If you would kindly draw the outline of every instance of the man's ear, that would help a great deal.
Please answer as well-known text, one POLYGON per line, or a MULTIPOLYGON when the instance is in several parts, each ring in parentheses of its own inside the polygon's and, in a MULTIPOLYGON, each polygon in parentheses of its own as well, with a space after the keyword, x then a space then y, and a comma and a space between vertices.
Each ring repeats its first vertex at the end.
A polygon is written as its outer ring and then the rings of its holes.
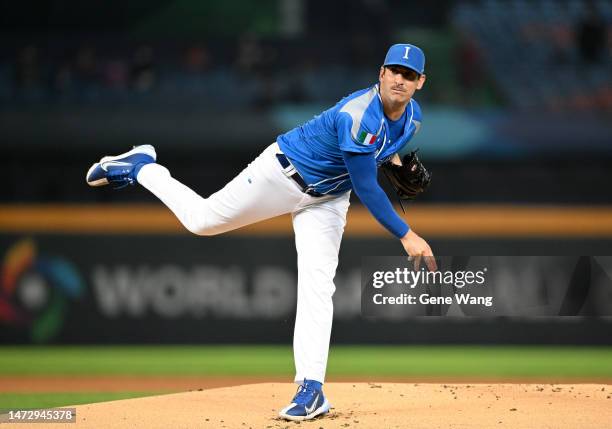
POLYGON ((417 83, 416 89, 419 90, 424 86, 426 80, 426 76, 427 75, 423 74, 419 77, 419 79, 417 83))
POLYGON ((381 66, 379 74, 379 79, 383 79, 382 78, 385 72, 385 67, 383 66, 381 66))

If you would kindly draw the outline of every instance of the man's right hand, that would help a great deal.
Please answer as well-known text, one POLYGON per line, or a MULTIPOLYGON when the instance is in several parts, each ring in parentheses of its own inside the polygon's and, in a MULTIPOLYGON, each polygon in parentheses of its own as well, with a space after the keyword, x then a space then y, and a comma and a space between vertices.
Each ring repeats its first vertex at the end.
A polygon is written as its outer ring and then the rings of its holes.
POLYGON ((404 237, 400 239, 401 242, 405 250, 411 259, 414 258, 415 268, 417 271, 419 268, 421 259, 423 256, 427 266, 430 271, 437 271, 437 265, 434 256, 430 247, 426 241, 415 233, 410 229, 404 237))

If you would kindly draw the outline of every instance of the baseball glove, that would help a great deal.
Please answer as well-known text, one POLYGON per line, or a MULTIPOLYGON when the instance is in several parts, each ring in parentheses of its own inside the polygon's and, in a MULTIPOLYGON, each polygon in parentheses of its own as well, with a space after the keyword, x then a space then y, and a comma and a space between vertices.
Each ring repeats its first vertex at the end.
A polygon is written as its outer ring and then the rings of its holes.
POLYGON ((417 151, 413 151, 403 157, 401 166, 395 165, 389 160, 381 166, 385 174, 395 189, 400 200, 413 200, 429 186, 431 179, 431 175, 417 157, 417 151))

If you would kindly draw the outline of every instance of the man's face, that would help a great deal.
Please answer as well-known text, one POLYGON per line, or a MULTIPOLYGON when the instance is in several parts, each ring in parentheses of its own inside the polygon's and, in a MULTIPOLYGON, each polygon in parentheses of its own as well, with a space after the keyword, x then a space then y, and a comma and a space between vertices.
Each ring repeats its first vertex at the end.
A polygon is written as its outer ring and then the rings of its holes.
POLYGON ((412 97, 415 91, 421 89, 425 81, 425 75, 420 75, 415 71, 402 66, 392 65, 391 66, 381 67, 379 78, 381 95, 383 100, 387 100, 393 103, 407 104, 412 97))

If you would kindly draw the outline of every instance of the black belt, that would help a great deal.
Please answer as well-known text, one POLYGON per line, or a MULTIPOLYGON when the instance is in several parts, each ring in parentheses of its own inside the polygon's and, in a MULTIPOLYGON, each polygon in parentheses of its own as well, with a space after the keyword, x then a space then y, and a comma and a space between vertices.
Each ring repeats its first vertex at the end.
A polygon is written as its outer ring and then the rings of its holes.
POLYGON ((284 170, 286 170, 291 167, 293 168, 294 172, 293 174, 286 174, 289 178, 295 181, 300 187, 303 192, 314 197, 319 197, 325 195, 311 189, 307 185, 304 180, 291 163, 284 153, 277 153, 276 156, 280 164, 284 170))

